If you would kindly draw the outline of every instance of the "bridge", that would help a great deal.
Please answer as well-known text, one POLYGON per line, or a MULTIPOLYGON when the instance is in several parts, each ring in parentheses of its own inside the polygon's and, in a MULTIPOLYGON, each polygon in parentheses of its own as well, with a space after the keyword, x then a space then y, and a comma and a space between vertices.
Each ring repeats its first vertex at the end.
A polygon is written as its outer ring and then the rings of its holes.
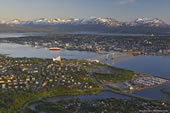
POLYGON ((113 53, 107 53, 100 56, 98 56, 91 58, 90 58, 86 60, 95 61, 99 61, 104 63, 109 64, 109 61, 113 62, 112 63, 112 64, 116 64, 122 62, 132 59, 139 55, 141 55, 141 52, 117 52, 119 53, 115 52, 113 53))

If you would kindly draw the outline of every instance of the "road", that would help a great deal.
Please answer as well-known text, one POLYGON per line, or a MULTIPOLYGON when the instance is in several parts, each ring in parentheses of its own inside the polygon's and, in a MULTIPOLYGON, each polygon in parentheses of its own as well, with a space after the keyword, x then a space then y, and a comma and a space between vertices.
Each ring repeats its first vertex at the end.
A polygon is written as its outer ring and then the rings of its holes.
POLYGON ((105 85, 100 83, 94 76, 92 69, 93 68, 89 68, 88 71, 89 72, 91 77, 93 80, 94 81, 99 85, 101 85, 99 86, 103 88, 103 90, 108 91, 112 91, 110 92, 116 93, 122 95, 131 97, 141 99, 152 101, 154 101, 154 99, 144 97, 140 96, 127 93, 124 93, 113 89, 105 85))
MULTIPOLYGON (((112 92, 120 95, 127 96, 127 97, 137 98, 137 99, 142 99, 142 100, 152 101, 155 105, 160 105, 160 103, 156 102, 152 99, 151 98, 141 97, 141 96, 133 95, 133 94, 129 94, 129 93, 123 93, 119 91, 117 91, 111 88, 107 87, 107 86, 100 83, 99 81, 96 80, 96 78, 95 78, 91 68, 88 69, 88 71, 89 72, 92 79, 99 85, 100 85, 100 87, 102 87, 103 88, 103 91, 111 91, 112 92)), ((45 100, 43 99, 43 97, 41 97, 38 99, 37 100, 33 100, 33 101, 27 103, 23 107, 24 112, 26 107, 29 105, 30 109, 34 111, 36 111, 36 106, 40 105, 44 101, 44 102, 51 102, 54 101, 54 100, 50 100, 50 98, 45 100), (35 103, 34 102, 36 102, 37 100, 39 100, 39 102, 35 103), (34 103, 34 104, 31 104, 31 103, 34 103), (31 105, 29 105, 30 103, 31 105)), ((56 97, 57 98, 57 100, 55 100, 55 101, 58 101, 61 100, 61 97, 56 97)), ((72 99, 76 97, 69 96, 67 98, 72 99)), ((66 97, 65 97, 66 98, 66 97)), ((78 98, 78 97, 77 97, 78 98)))
MULTIPOLYGON (((41 76, 42 71, 42 67, 48 63, 44 62, 40 65, 40 66, 38 70, 38 76, 41 76)), ((45 78, 46 77, 42 77, 42 78, 39 85, 36 89, 37 90, 39 90, 40 89, 45 78)))

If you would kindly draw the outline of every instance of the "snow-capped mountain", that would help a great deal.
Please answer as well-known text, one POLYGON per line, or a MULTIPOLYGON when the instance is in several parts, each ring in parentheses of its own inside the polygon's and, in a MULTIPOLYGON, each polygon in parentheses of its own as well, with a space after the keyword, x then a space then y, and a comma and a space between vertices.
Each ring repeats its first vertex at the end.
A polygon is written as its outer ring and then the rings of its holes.
POLYGON ((49 20, 45 18, 42 18, 34 20, 31 22, 34 24, 48 24, 49 22, 49 20))
POLYGON ((120 25, 118 21, 112 18, 104 18, 98 17, 100 18, 93 17, 89 17, 91 18, 85 18, 79 19, 75 18, 63 19, 58 18, 52 19, 48 19, 42 18, 30 21, 22 21, 18 19, 16 19, 8 21, 1 21, 1 24, 23 24, 21 25, 25 24, 23 25, 28 24, 43 25, 50 25, 65 24, 70 24, 81 25, 92 24, 96 24, 111 25, 120 25))
POLYGON ((8 21, 1 21, 0 23, 3 24, 21 25, 31 25, 29 24, 34 25, 59 25, 63 24, 74 25, 101 25, 114 27, 121 26, 134 26, 145 25, 154 26, 165 25, 165 22, 156 18, 139 18, 137 19, 133 22, 121 22, 116 20, 112 18, 92 17, 88 17, 90 18, 80 18, 82 19, 74 18, 64 19, 60 18, 50 19, 42 18, 30 21, 23 21, 19 19, 16 19, 8 21))
POLYGON ((138 24, 144 24, 142 25, 151 24, 165 24, 165 22, 159 19, 155 18, 139 18, 135 20, 135 23, 138 24))
POLYGON ((23 22, 19 19, 12 19, 14 20, 7 21, 3 21, 3 23, 8 24, 21 24, 23 22))
POLYGON ((74 24, 83 24, 81 25, 90 24, 102 24, 107 25, 105 24, 110 24, 110 25, 114 23, 120 23, 118 21, 112 18, 104 18, 98 17, 100 18, 91 17, 89 18, 78 19, 72 22, 74 24))
POLYGON ((67 18, 69 19, 59 18, 50 19, 42 18, 33 20, 25 21, 18 19, 16 19, 8 21, 0 21, 0 32, 53 32, 55 33, 56 31, 61 32, 97 32, 116 33, 129 33, 150 34, 157 34, 168 33, 170 30, 170 25, 167 24, 163 21, 159 19, 155 18, 139 18, 133 21, 127 22, 123 22, 116 20, 113 18, 107 18, 97 17, 99 18, 94 17, 90 17, 88 18, 67 18))

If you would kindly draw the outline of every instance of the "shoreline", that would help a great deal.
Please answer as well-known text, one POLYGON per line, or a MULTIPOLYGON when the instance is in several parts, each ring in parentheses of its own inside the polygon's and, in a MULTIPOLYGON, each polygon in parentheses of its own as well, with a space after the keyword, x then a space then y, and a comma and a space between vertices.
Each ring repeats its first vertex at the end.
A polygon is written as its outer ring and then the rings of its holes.
MULTIPOLYGON (((98 54, 106 54, 115 52, 124 53, 120 50, 121 51, 115 50, 102 51, 90 50, 86 50, 80 49, 72 48, 58 47, 64 50, 74 51, 85 52, 90 52, 98 54)), ((153 54, 155 52, 146 52, 151 54, 141 54, 138 56, 170 56, 170 54, 155 54, 157 53, 153 54)), ((10 42, 0 42, 1 43, 6 43, 11 44, 9 43, 18 44, 25 46, 25 44, 24 43, 10 42)), ((48 48, 48 49, 51 47, 47 47, 45 46, 39 45, 39 47, 44 48, 48 48)), ((26 44, 34 48, 35 46, 36 45, 30 44, 26 44)), ((126 51, 129 52, 137 52, 135 51, 126 51)), ((143 53, 142 51, 141 53, 143 53)))
POLYGON ((121 92, 128 93, 140 91, 147 90, 148 89, 157 88, 165 86, 170 86, 170 83, 166 84, 163 84, 149 87, 139 88, 133 90, 123 91, 121 92))

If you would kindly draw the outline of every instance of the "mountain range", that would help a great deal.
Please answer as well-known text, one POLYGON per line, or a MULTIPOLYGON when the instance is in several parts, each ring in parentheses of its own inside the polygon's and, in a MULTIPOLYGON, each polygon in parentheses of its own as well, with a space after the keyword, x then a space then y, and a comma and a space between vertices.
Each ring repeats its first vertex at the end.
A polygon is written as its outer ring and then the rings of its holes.
POLYGON ((16 19, 8 21, 1 21, 0 24, 5 24, 12 25, 10 24, 17 25, 59 25, 63 24, 72 25, 102 25, 114 27, 123 26, 139 26, 143 25, 148 26, 155 26, 160 27, 158 26, 163 26, 167 25, 164 21, 156 18, 139 18, 134 21, 130 22, 121 22, 115 19, 111 18, 107 18, 97 17, 99 18, 94 17, 90 17, 88 18, 80 18, 82 19, 75 18, 63 19, 59 18, 51 19, 42 18, 30 21, 23 21, 19 19, 16 19))
POLYGON ((170 31, 170 25, 167 24, 167 23, 160 19, 156 18, 137 18, 136 20, 128 22, 122 22, 117 20, 113 18, 92 17, 91 17, 87 18, 80 18, 82 19, 77 18, 61 19, 62 18, 49 19, 43 18, 27 21, 16 19, 8 21, 0 21, 0 32, 83 32, 95 32, 114 33, 131 33, 150 34, 160 34, 169 33, 170 31))

